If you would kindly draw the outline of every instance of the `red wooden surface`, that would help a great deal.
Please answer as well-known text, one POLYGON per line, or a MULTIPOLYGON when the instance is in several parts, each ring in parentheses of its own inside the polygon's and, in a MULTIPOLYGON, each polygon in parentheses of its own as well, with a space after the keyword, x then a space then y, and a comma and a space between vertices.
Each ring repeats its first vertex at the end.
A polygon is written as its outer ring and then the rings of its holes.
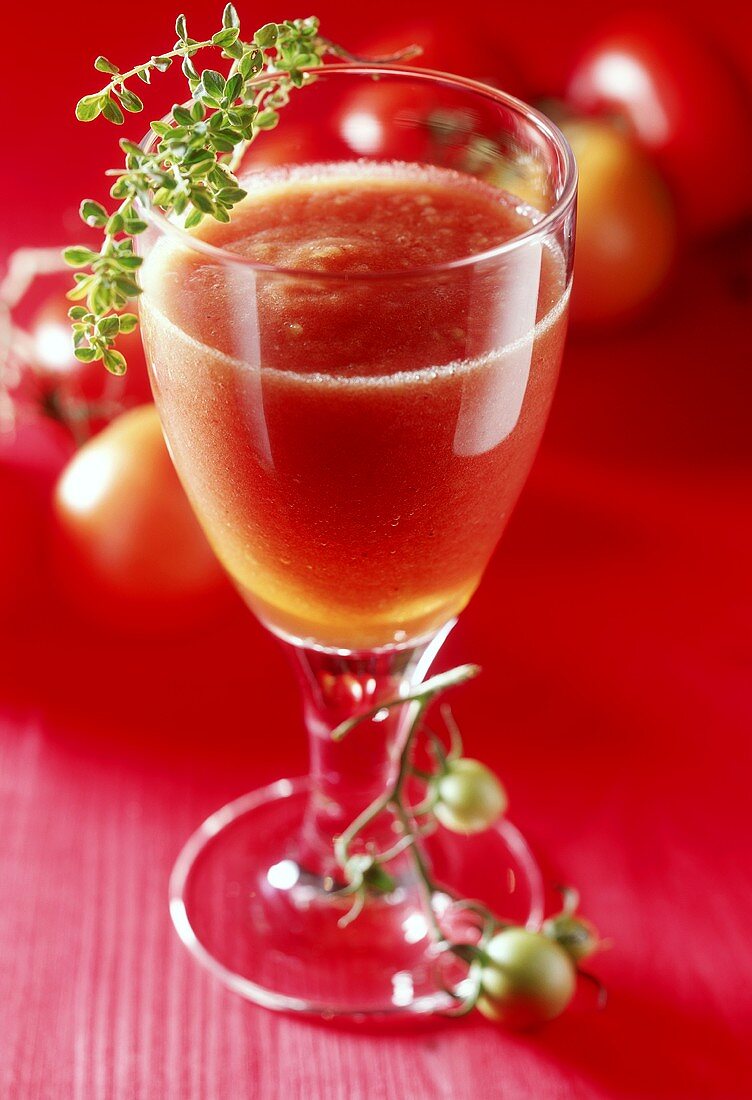
MULTIPOLYGON (((102 637, 71 617, 46 590, 2 639, 0 683, 0 1097, 42 1098, 389 1098, 745 1098, 752 1094, 752 984, 750 839, 752 538, 749 338, 752 243, 746 234, 689 257, 660 313, 627 334, 572 339, 546 440, 522 502, 477 596, 448 645, 444 660, 477 659, 488 674, 458 694, 455 707, 470 751, 496 766, 509 787, 514 818, 528 833, 551 879, 579 884, 585 911, 614 943, 593 965, 610 989, 610 1005, 599 1014, 586 991, 566 1016, 535 1036, 512 1036, 479 1019, 460 1024, 432 1023, 410 1033, 327 1026, 275 1016, 241 1002, 202 974, 175 939, 166 912, 168 870, 185 837, 208 812, 252 786, 305 768, 291 677, 275 644, 242 610, 201 635, 149 643, 102 637)), ((55 243, 71 231, 73 201, 97 179, 110 135, 94 137, 82 164, 59 177, 61 148, 77 131, 63 123, 65 105, 91 83, 80 59, 54 95, 52 157, 39 153, 38 134, 18 140, 37 150, 28 168, 2 178, 4 251, 19 243, 55 243)), ((115 17, 86 0, 72 12, 58 7, 44 26, 45 40, 64 57, 93 54, 111 40, 115 17)), ((582 4, 574 14, 553 10, 539 49, 519 25, 508 37, 536 75, 557 68, 556 41, 573 42, 596 9, 582 4)), ((149 25, 170 20, 143 3, 134 26, 122 28, 118 59, 151 42, 149 25)))

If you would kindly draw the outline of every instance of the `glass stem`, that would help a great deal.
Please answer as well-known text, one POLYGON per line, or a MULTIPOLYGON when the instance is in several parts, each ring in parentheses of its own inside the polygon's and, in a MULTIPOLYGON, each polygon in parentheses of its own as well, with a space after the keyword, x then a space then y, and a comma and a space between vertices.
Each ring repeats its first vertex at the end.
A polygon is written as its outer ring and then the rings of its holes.
MULTIPOLYGON (((345 720, 373 709, 380 702, 393 700, 422 682, 453 622, 427 642, 399 650, 341 655, 300 647, 290 647, 301 682, 303 709, 309 744, 311 792, 303 829, 301 858, 309 871, 338 880, 333 841, 396 780, 400 757, 408 730, 404 715, 409 705, 379 712, 374 718, 363 721, 341 741, 332 740, 332 731, 345 720)), ((396 837, 388 820, 374 820, 360 839, 388 849, 396 837)))

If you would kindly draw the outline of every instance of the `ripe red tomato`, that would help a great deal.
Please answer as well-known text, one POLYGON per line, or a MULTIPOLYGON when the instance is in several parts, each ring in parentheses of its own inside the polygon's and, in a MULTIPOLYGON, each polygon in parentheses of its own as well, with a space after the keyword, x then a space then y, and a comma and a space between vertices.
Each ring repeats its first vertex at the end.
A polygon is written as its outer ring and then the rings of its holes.
POLYGON ((585 324, 606 323, 631 317, 653 299, 664 283, 673 263, 676 246, 675 217, 665 183, 647 157, 628 136, 601 122, 590 120, 564 122, 562 128, 574 150, 580 173, 573 293, 571 307, 571 320, 585 324))
POLYGON ((0 621, 22 614, 31 614, 34 604, 43 604, 47 596, 44 567, 44 550, 48 533, 49 498, 53 481, 72 453, 72 440, 60 426, 38 416, 22 417, 12 426, 5 425, 0 432, 0 621))
POLYGON ((273 130, 260 134, 249 150, 243 162, 243 170, 257 170, 295 165, 325 162, 330 159, 337 159, 347 152, 338 135, 322 135, 321 123, 312 118, 308 123, 290 123, 285 119, 273 130))
POLYGON ((28 486, 18 470, 0 464, 0 512, 2 519, 0 530, 0 622, 24 605, 33 591, 36 577, 41 567, 44 529, 43 513, 35 494, 31 493, 28 486))
POLYGON ((203 620, 227 599, 229 584, 194 515, 175 472, 162 435, 159 419, 153 404, 125 412, 79 450, 60 476, 54 496, 56 574, 66 595, 87 614, 110 625, 146 632, 171 630, 203 620))
POLYGON ((119 338, 118 347, 128 359, 128 370, 125 376, 116 377, 108 373, 100 362, 85 364, 78 361, 73 354, 69 320, 67 312, 71 304, 64 295, 71 281, 67 277, 34 314, 29 325, 34 362, 30 366, 42 404, 50 411, 57 411, 64 420, 85 424, 89 434, 95 433, 125 408, 151 400, 151 393, 142 343, 137 329, 119 338))
POLYGON ((254 170, 308 162, 315 156, 315 150, 306 137, 308 130, 304 127, 294 128, 283 126, 265 133, 252 145, 245 158, 243 168, 254 170))
POLYGON ((431 89, 400 80, 383 80, 360 86, 344 99, 342 108, 338 115, 338 125, 341 138, 354 155, 409 162, 430 159, 431 140, 427 122, 436 105, 431 89))
MULTIPOLYGON (((439 104, 435 88, 427 84, 424 88, 402 81, 385 79, 359 88, 347 97, 339 114, 339 133, 354 154, 408 161, 430 159, 431 141, 425 122, 439 104)), ((419 45, 424 52, 402 64, 459 74, 483 81, 519 96, 526 94, 523 81, 513 64, 486 39, 475 37, 471 49, 464 50, 458 46, 456 26, 432 19, 401 23, 392 31, 364 40, 358 44, 355 52, 362 56, 375 59, 392 56, 410 45, 419 45)))
POLYGON ((524 81, 517 67, 490 33, 477 34, 475 28, 471 29, 472 39, 461 42, 461 23, 433 18, 402 21, 392 29, 387 29, 376 37, 369 37, 359 42, 355 52, 364 57, 377 59, 395 54, 412 45, 421 47, 422 53, 403 64, 466 76, 492 85, 519 97, 524 97, 527 91, 524 81))
POLYGON ((586 114, 615 114, 626 120, 639 142, 653 155, 675 194, 682 223, 692 232, 708 233, 731 225, 752 209, 752 154, 750 105, 741 83, 728 62, 701 36, 682 23, 657 12, 627 15, 602 31, 585 50, 571 73, 566 94, 574 108, 586 114))

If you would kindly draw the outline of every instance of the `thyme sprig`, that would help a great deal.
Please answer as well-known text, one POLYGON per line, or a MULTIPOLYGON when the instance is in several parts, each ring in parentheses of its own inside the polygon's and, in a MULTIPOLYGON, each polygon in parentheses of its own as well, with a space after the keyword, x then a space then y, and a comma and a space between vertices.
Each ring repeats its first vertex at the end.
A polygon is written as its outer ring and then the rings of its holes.
MULTIPOLYGON (((78 245, 64 250, 65 262, 78 270, 69 299, 84 303, 70 308, 75 356, 84 363, 100 359, 111 373, 124 374, 127 363, 115 346, 118 334, 133 331, 139 319, 124 309, 140 292, 136 274, 143 261, 134 248, 134 239, 148 228, 142 213, 149 205, 180 218, 185 229, 195 228, 207 215, 220 222, 229 222, 232 208, 246 196, 235 174, 246 150, 259 133, 275 127, 292 91, 310 82, 328 54, 349 60, 361 60, 319 34, 319 20, 312 18, 265 24, 248 41, 241 38, 238 12, 230 2, 223 11, 221 28, 206 40, 189 37, 185 15, 178 16, 175 26, 177 39, 171 49, 125 71, 100 54, 93 63, 96 70, 112 77, 102 89, 79 100, 75 116, 86 123, 102 116, 115 125, 123 125, 126 114, 140 113, 145 106, 131 85, 137 81, 150 84, 154 73, 163 73, 179 60, 189 88, 187 102, 174 105, 165 117, 149 124, 156 140, 150 152, 126 138, 119 142, 125 157, 125 167, 110 173, 116 177, 109 194, 119 203, 112 212, 90 198, 82 201, 79 214, 86 225, 102 229, 104 237, 100 250, 78 245), (216 49, 230 65, 226 75, 211 67, 198 71, 193 57, 206 49, 216 49)), ((380 61, 384 63, 411 58, 417 51, 414 47, 380 61)))

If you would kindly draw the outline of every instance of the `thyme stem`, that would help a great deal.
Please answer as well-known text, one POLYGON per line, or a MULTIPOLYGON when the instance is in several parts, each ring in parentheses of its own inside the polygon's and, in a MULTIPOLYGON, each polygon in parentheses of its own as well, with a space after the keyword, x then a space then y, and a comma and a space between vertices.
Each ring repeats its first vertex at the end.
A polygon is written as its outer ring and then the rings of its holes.
MULTIPOLYGON (((224 7, 221 29, 201 41, 189 37, 185 15, 179 15, 175 25, 177 40, 170 49, 122 72, 112 61, 101 55, 95 59, 95 69, 111 78, 100 90, 83 97, 76 106, 76 118, 86 123, 101 116, 116 125, 123 125, 126 114, 143 112, 144 103, 128 83, 137 79, 149 86, 155 72, 166 72, 178 58, 188 85, 189 99, 150 124, 156 137, 149 152, 126 138, 119 143, 125 156, 125 170, 117 170, 109 195, 119 202, 113 212, 91 199, 82 201, 80 215, 85 224, 105 230, 99 251, 78 245, 64 250, 65 262, 78 270, 69 299, 84 303, 70 308, 75 356, 83 362, 102 360, 110 373, 123 374, 128 364, 115 345, 120 334, 132 331, 139 321, 135 314, 124 312, 128 302, 141 294, 136 273, 143 260, 134 251, 133 239, 148 228, 140 213, 151 206, 177 217, 186 229, 195 228, 207 215, 222 223, 230 220, 231 209, 247 195, 236 175, 245 152, 260 132, 274 128, 293 90, 311 82, 327 56, 363 61, 319 34, 317 18, 265 24, 248 41, 240 37, 240 19, 231 2, 224 7), (217 50, 231 63, 226 76, 212 68, 199 72, 192 59, 207 48, 217 50)), ((407 60, 417 52, 413 46, 382 61, 407 60)))

